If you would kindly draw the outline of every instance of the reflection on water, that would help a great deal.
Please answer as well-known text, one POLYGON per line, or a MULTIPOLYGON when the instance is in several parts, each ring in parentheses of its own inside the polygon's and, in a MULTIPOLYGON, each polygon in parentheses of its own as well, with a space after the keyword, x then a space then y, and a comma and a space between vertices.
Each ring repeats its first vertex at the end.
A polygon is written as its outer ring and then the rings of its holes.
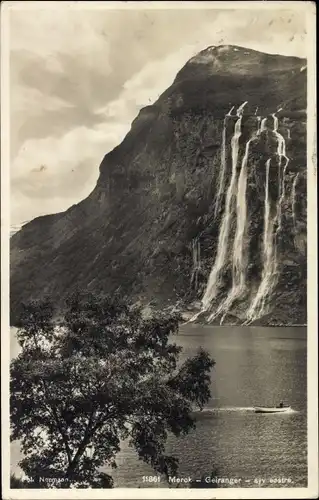
MULTIPOLYGON (((217 364, 212 373, 211 391, 212 398, 203 412, 196 412, 197 428, 187 436, 178 439, 170 435, 166 452, 179 457, 179 477, 189 476, 194 480, 214 473, 223 478, 240 478, 240 487, 257 487, 253 480, 264 479, 258 486, 271 487, 285 486, 302 487, 307 486, 307 433, 306 396, 307 392, 306 375, 306 329, 302 327, 277 328, 253 327, 220 327, 185 325, 173 340, 183 346, 183 357, 191 356, 200 345, 211 353, 217 364), (258 414, 253 411, 254 406, 276 406, 281 399, 292 406, 292 412, 273 414, 258 414), (281 484, 271 483, 275 479, 282 480, 281 484)), ((160 483, 143 482, 143 476, 154 476, 152 469, 138 459, 132 450, 124 443, 118 458, 118 469, 112 472, 117 487, 168 487, 163 478, 160 483)), ((11 455, 11 462, 14 468, 18 460, 18 447, 14 446, 11 455)), ((219 484, 218 487, 230 487, 230 484, 219 484)))

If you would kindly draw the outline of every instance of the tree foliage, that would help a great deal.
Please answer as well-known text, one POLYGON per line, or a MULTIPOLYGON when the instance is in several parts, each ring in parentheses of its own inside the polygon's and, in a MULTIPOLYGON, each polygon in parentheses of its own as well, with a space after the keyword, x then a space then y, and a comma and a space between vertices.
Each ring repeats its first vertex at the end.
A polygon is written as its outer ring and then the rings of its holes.
POLYGON ((88 487, 103 488, 112 487, 112 478, 101 471, 101 467, 107 465, 115 468, 121 441, 127 439, 140 458, 158 472, 166 475, 177 473, 177 459, 165 454, 165 443, 169 432, 177 436, 188 433, 196 424, 190 415, 194 407, 202 408, 209 398, 209 373, 214 364, 207 353, 200 349, 196 355, 183 363, 179 361, 180 347, 169 341, 170 335, 177 332, 180 318, 159 313, 154 317, 144 318, 140 308, 131 307, 116 299, 76 293, 67 299, 64 312, 57 322, 49 301, 33 302, 24 307, 19 323, 18 340, 23 350, 11 364, 11 440, 20 439, 24 457, 19 464, 27 477, 40 487, 88 487))

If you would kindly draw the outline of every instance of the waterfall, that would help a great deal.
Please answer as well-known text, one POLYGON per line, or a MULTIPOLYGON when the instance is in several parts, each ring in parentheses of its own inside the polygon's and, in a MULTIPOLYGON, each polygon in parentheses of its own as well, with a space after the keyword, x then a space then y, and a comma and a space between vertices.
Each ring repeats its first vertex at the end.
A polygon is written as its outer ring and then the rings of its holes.
POLYGON ((207 311, 211 304, 211 301, 216 297, 219 287, 220 273, 224 267, 227 255, 228 243, 230 229, 230 225, 232 213, 232 200, 235 193, 236 181, 237 174, 236 169, 238 160, 239 146, 239 139, 241 135, 241 126, 243 109, 247 102, 244 102, 237 110, 238 119, 235 124, 234 134, 231 141, 232 165, 232 170, 230 183, 227 192, 224 213, 218 240, 217 253, 215 261, 209 277, 206 289, 202 301, 202 311, 207 311))
MULTIPOLYGON (((237 118, 231 142, 231 153, 232 169, 229 183, 226 193, 225 204, 219 232, 216 255, 202 300, 201 310, 189 321, 194 321, 200 314, 210 311, 208 323, 221 315, 221 324, 230 309, 237 300, 244 298, 247 291, 247 274, 248 260, 247 237, 248 218, 246 194, 248 178, 248 161, 251 143, 259 139, 261 133, 270 129, 268 119, 257 115, 258 107, 255 112, 257 120, 257 129, 246 143, 244 155, 241 164, 239 175, 237 175, 239 152, 239 141, 242 134, 242 119, 245 102, 236 111, 237 118), (222 272, 231 264, 232 280, 232 287, 227 297, 217 307, 215 311, 211 311, 214 301, 220 292, 222 272), (231 235, 231 225, 234 209, 236 214, 236 226, 231 255, 229 251, 231 235)), ((276 150, 276 165, 278 169, 278 193, 273 200, 270 191, 270 183, 275 181, 269 176, 274 158, 273 154, 267 161, 265 167, 266 171, 262 244, 262 264, 261 279, 258 285, 257 291, 252 299, 246 315, 248 323, 265 314, 267 305, 267 300, 275 288, 278 277, 278 245, 277 238, 282 226, 282 208, 285 197, 285 176, 289 160, 286 154, 286 142, 279 130, 278 111, 271 115, 273 119, 273 128, 272 132, 277 141, 276 150)), ((221 196, 225 187, 226 157, 227 148, 226 127, 227 116, 231 116, 233 107, 224 118, 222 139, 221 166, 215 210, 215 216, 219 213, 221 196)), ((196 268, 198 269, 199 250, 193 243, 193 275, 192 280, 197 288, 196 268)), ((299 173, 293 181, 291 194, 292 216, 295 224, 296 187, 299 173)))
POLYGON ((257 116, 257 130, 256 135, 259 136, 261 132, 261 117, 259 116, 257 116))
POLYGON ((256 139, 256 135, 246 143, 245 152, 241 165, 241 169, 238 181, 236 211, 236 229, 233 248, 232 261, 232 277, 233 279, 232 288, 227 298, 207 320, 211 321, 216 317, 224 311, 224 317, 235 300, 242 295, 246 287, 246 278, 247 260, 245 257, 245 243, 247 220, 247 206, 246 199, 247 177, 247 170, 250 144, 256 139))
MULTIPOLYGON (((279 195, 278 199, 277 208, 276 220, 277 224, 276 235, 277 235, 281 232, 282 226, 282 205, 284 201, 285 197, 285 176, 288 163, 286 163, 283 170, 282 178, 281 183, 279 178, 279 195)), ((280 176, 280 171, 279 174, 280 176)))
POLYGON ((274 126, 273 131, 276 136, 277 140, 277 154, 279 158, 278 173, 278 198, 276 219, 277 225, 276 235, 280 234, 282 223, 282 204, 284 200, 285 196, 285 178, 286 170, 290 159, 286 155, 286 146, 284 137, 278 132, 278 119, 274 113, 272 115, 274 122, 274 126), (281 168, 283 158, 285 161, 285 165, 283 169, 282 178, 281 177, 281 168))
POLYGON ((291 200, 292 216, 294 228, 295 232, 296 232, 296 189, 297 183, 300 173, 297 173, 293 181, 291 193, 291 200))
POLYGON ((267 117, 263 119, 262 118, 260 129, 260 133, 266 130, 267 117))
POLYGON ((276 205, 276 212, 274 220, 270 215, 271 201, 269 197, 269 174, 271 159, 267 160, 266 167, 266 179, 265 198, 264 221, 263 250, 263 265, 262 278, 256 295, 247 313, 247 321, 253 321, 265 313, 265 301, 272 291, 276 283, 277 277, 277 238, 282 226, 282 205, 285 198, 285 175, 289 160, 286 154, 286 146, 284 137, 278 131, 278 119, 275 114, 272 114, 274 122, 273 131, 277 139, 278 173, 278 197, 276 205), (285 162, 281 178, 281 169, 283 159, 285 162), (274 235, 275 224, 277 228, 274 235))
POLYGON ((276 135, 277 141, 277 154, 279 157, 279 166, 281 166, 282 160, 283 157, 286 161, 286 167, 289 163, 289 159, 286 155, 286 146, 284 137, 278 132, 278 127, 279 125, 278 118, 274 112, 272 115, 274 121, 273 130, 274 134, 276 135))
POLYGON ((200 242, 197 237, 192 240, 192 250, 193 264, 193 268, 191 278, 191 287, 194 283, 194 287, 195 291, 197 290, 198 286, 198 273, 201 268, 200 242))
POLYGON ((226 135, 227 117, 231 116, 234 106, 230 110, 225 116, 223 124, 222 139, 221 161, 220 172, 219 170, 218 189, 214 212, 214 219, 216 219, 220 209, 220 202, 222 194, 224 191, 225 177, 227 161, 226 152, 226 144, 227 139, 226 135))
POLYGON ((266 298, 272 290, 275 284, 277 265, 275 248, 274 243, 274 221, 271 215, 271 201, 269 195, 269 175, 271 159, 268 159, 266 163, 266 179, 265 192, 264 215, 263 244, 263 266, 261 282, 253 301, 247 313, 247 320, 252 321, 262 315, 264 311, 266 298))

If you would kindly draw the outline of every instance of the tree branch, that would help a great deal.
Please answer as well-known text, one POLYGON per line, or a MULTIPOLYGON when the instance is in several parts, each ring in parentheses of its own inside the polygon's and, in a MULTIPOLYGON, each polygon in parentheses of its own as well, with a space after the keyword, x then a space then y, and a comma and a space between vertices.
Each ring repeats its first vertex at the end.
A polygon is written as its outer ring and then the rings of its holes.
MULTIPOLYGON (((70 464, 72 460, 71 451, 68 442, 67 436, 63 430, 63 429, 60 423, 59 418, 56 407, 51 404, 47 386, 44 380, 43 379, 39 382, 42 383, 42 384, 45 397, 45 401, 48 406, 49 413, 53 414, 53 417, 55 421, 57 428, 61 435, 65 447, 66 455, 67 453, 68 463, 70 464)), ((34 332, 33 334, 33 338, 36 348, 39 349, 39 346, 34 332)))
POLYGON ((96 409, 93 409, 90 415, 89 419, 82 442, 80 444, 76 453, 70 463, 66 473, 66 477, 73 473, 80 459, 84 452, 86 447, 88 444, 91 437, 92 437, 91 428, 93 422, 94 414, 96 413, 96 409))

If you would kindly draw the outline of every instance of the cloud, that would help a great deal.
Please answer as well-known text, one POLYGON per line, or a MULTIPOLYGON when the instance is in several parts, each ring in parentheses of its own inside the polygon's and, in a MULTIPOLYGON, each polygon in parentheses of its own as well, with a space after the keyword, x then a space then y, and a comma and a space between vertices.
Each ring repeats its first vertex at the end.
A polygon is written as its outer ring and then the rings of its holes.
POLYGON ((198 52, 210 45, 225 44, 243 45, 258 50, 289 55, 305 56, 306 46, 302 13, 262 11, 180 10, 110 10, 100 11, 61 9, 50 7, 31 11, 20 9, 11 12, 10 66, 11 108, 11 154, 12 218, 14 223, 24 220, 26 212, 33 217, 39 214, 63 210, 88 195, 95 185, 98 175, 98 167, 103 156, 122 141, 141 108, 154 102, 173 81, 177 73, 186 62, 198 52))
POLYGON ((74 202, 78 202, 92 190, 96 182, 98 174, 98 166, 107 150, 111 149, 118 143, 118 138, 126 132, 121 124, 115 124, 111 126, 104 124, 93 128, 79 127, 68 132, 62 137, 50 137, 39 139, 31 139, 24 142, 13 162, 11 178, 12 189, 17 190, 26 197, 30 197, 35 204, 37 198, 41 204, 41 211, 45 209, 46 205, 51 205, 50 197, 63 197, 74 202))

